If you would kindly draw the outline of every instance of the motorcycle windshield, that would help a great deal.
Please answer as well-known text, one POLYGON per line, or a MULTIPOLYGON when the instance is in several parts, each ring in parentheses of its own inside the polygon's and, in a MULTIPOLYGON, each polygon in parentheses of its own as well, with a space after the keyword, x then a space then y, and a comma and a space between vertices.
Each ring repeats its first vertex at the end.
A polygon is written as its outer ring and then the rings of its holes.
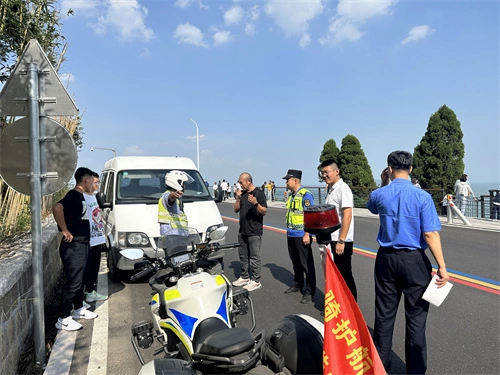
POLYGON ((158 249, 164 250, 164 256, 167 258, 171 258, 180 254, 186 253, 195 250, 195 245, 201 243, 201 237, 198 231, 194 228, 173 228, 164 235, 159 237, 158 244, 158 249))

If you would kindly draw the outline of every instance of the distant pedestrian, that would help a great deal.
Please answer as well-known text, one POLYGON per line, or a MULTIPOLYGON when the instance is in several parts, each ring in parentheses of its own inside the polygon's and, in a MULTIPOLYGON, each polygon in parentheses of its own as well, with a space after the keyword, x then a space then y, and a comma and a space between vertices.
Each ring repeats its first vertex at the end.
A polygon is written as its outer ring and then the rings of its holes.
POLYGON ((266 184, 265 186, 266 192, 266 199, 270 201, 272 198, 272 184, 270 179, 266 184))
POLYGON ((302 293, 301 303, 305 304, 313 301, 316 289, 316 279, 314 261, 311 244, 312 240, 311 235, 304 230, 304 207, 308 207, 314 205, 314 199, 311 193, 306 189, 301 186, 302 171, 290 169, 285 176, 286 186, 291 192, 286 204, 287 245, 290 258, 293 266, 294 276, 294 285, 285 290, 285 294, 300 292, 302 293))
POLYGON ((424 251, 428 246, 438 266, 437 272, 438 278, 436 283, 439 288, 445 285, 449 279, 444 260, 439 233, 441 226, 432 198, 428 193, 411 185, 408 177, 412 170, 412 155, 405 151, 393 151, 387 158, 388 167, 381 172, 382 187, 372 192, 367 207, 371 213, 380 215, 380 226, 377 238, 380 247, 377 253, 375 264, 375 319, 373 340, 387 372, 391 361, 392 337, 401 295, 404 294, 404 304, 406 320, 405 350, 407 374, 425 374, 427 368, 426 323, 430 303, 421 298, 431 279, 432 266, 424 251))
POLYGON ((238 182, 241 186, 242 190, 237 191, 233 208, 235 213, 239 213, 239 227, 238 242, 241 244, 238 251, 241 264, 241 274, 239 278, 233 282, 233 286, 241 286, 250 291, 256 290, 262 288, 261 280, 261 245, 263 230, 263 218, 267 212, 267 204, 265 194, 252 184, 252 177, 249 173, 245 172, 239 176, 238 182))
POLYGON ((213 194, 214 198, 217 198, 218 185, 216 180, 213 185, 213 194))
POLYGON ((471 198, 476 199, 472 190, 470 186, 467 182, 467 175, 463 174, 460 179, 458 183, 455 184, 455 191, 456 203, 457 207, 461 212, 465 216, 468 205, 468 200, 471 198))
POLYGON ((275 201, 276 199, 276 186, 274 181, 271 181, 272 185, 272 201, 275 201))
POLYGON ((225 200, 227 199, 227 195, 228 183, 224 178, 223 180, 220 186, 221 186, 223 196, 223 200, 225 200))
POLYGON ((412 185, 418 188, 421 188, 421 184, 420 186, 418 179, 414 178, 411 178, 411 181, 412 185))
POLYGON ((61 295, 60 316, 55 326, 60 330, 74 331, 82 328, 81 324, 75 321, 79 319, 96 319, 97 314, 88 310, 83 306, 84 296, 84 288, 83 281, 85 268, 90 247, 90 229, 84 193, 92 194, 94 183, 93 171, 87 168, 81 167, 75 171, 76 186, 65 195, 52 209, 55 220, 62 235, 62 239, 59 249, 59 253, 63 264, 65 280, 61 295))
POLYGON ((493 199, 493 208, 492 206, 493 215, 492 219, 497 220, 499 220, 500 218, 500 190, 497 190, 497 191, 494 198, 493 199))

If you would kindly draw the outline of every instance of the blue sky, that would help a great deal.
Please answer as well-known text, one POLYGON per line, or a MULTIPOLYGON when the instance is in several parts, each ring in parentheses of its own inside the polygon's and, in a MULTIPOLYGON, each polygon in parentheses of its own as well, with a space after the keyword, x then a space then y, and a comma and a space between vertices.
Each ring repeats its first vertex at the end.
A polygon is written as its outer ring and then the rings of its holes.
POLYGON ((190 157, 196 162, 196 127, 188 118, 195 120, 199 127, 200 171, 209 182, 225 179, 233 183, 241 172, 250 171, 257 186, 269 178, 282 186, 287 169, 302 169, 304 184, 318 184, 315 172, 324 143, 332 137, 340 148, 343 137, 351 133, 359 139, 376 179, 385 166, 387 154, 396 149, 412 151, 424 135, 430 116, 445 104, 455 111, 464 132, 466 173, 471 181, 499 181, 499 4, 495 1, 388 1, 268 0, 255 1, 159 0, 59 0, 63 11, 71 7, 75 15, 64 19, 62 30, 69 44, 66 59, 59 72, 81 112, 85 134, 78 164, 87 166, 99 172, 112 153, 106 150, 90 151, 90 147, 116 148, 117 155, 173 155, 190 157))

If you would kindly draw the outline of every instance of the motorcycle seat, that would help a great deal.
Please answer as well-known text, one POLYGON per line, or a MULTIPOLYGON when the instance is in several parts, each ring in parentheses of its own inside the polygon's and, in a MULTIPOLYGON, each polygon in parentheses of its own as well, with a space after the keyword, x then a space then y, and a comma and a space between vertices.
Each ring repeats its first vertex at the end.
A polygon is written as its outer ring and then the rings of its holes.
POLYGON ((245 352, 253 348, 255 344, 254 338, 248 329, 241 327, 234 327, 236 328, 225 329, 214 333, 207 337, 201 345, 198 353, 202 354, 226 357, 231 357, 245 352))

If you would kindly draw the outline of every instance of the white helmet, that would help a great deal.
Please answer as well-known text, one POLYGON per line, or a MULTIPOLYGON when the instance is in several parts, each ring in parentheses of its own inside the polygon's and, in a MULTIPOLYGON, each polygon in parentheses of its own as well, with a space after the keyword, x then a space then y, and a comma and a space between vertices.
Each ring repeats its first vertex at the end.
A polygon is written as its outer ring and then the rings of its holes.
POLYGON ((190 183, 194 180, 188 175, 185 172, 177 170, 172 170, 165 175, 165 183, 168 187, 173 189, 176 191, 183 190, 183 187, 184 183, 190 183))

